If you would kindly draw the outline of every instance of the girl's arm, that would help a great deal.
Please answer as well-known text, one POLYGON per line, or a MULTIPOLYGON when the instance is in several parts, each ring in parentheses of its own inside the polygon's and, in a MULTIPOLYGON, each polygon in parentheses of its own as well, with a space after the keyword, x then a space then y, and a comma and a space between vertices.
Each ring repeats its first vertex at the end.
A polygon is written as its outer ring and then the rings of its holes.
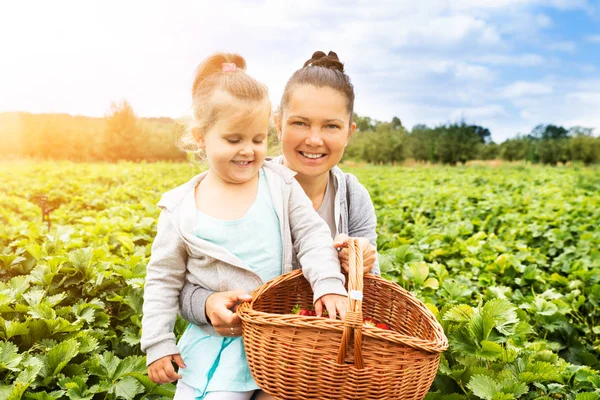
MULTIPOLYGON (((367 239, 376 251, 377 245, 377 235, 376 231, 377 221, 373 204, 368 191, 358 180, 353 174, 346 174, 348 197, 350 200, 348 206, 348 236, 357 238, 362 237, 367 239)), ((376 255, 373 267, 371 272, 375 274, 380 275, 379 263, 376 255)))
POLYGON ((179 353, 174 332, 174 326, 179 307, 179 295, 185 280, 187 257, 187 251, 178 231, 170 220, 169 211, 163 210, 159 217, 156 237, 153 243, 150 260, 147 266, 147 272, 144 290, 141 348, 147 355, 147 365, 162 357, 179 353))
POLYGON ((341 272, 337 252, 333 246, 333 241, 327 224, 314 209, 310 200, 298 182, 293 180, 289 204, 289 218, 293 244, 304 275, 311 285, 314 295, 313 302, 327 294, 347 295, 344 285, 344 277, 341 272))
POLYGON ((179 298, 180 304, 180 314, 183 319, 196 325, 205 325, 211 323, 207 317, 206 312, 206 301, 211 294, 216 293, 201 286, 196 285, 190 282, 186 279, 179 298))

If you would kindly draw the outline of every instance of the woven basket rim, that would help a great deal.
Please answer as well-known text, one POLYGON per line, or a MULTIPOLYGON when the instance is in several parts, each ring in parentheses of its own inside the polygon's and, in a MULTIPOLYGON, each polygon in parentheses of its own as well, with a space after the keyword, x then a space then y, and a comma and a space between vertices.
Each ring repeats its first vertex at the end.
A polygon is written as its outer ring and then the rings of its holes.
MULTIPOLYGON (((246 302, 238 308, 238 314, 242 320, 254 324, 277 326, 287 326, 297 328, 321 328, 326 327, 331 330, 335 330, 340 332, 344 332, 344 321, 340 320, 333 320, 324 317, 304 316, 289 314, 276 314, 253 310, 243 305, 250 304, 246 302), (270 320, 276 318, 276 321, 270 320), (318 320, 319 324, 315 325, 318 320)), ((400 344, 422 351, 434 354, 444 352, 449 346, 445 337, 432 340, 423 339, 413 336, 402 334, 392 330, 385 330, 374 327, 362 327, 363 336, 375 339, 381 339, 400 344), (435 352, 427 349, 427 348, 436 348, 435 352)))
MULTIPOLYGON (((254 303, 272 288, 290 280, 299 279, 303 277, 301 270, 297 269, 273 279, 263 285, 252 292, 253 301, 242 303, 238 308, 237 312, 241 319, 249 323, 275 326, 282 325, 291 327, 312 328, 318 327, 336 330, 343 332, 344 328, 344 322, 340 320, 333 320, 325 318, 287 314, 276 314, 253 310, 254 303)), ((436 338, 430 340, 402 334, 392 330, 362 327, 363 335, 371 338, 385 340, 430 353, 442 353, 448 349, 448 340, 441 326, 432 312, 421 300, 395 282, 391 282, 375 274, 368 273, 364 275, 364 279, 374 280, 383 285, 391 287, 416 307, 428 318, 436 322, 430 326, 436 338)))

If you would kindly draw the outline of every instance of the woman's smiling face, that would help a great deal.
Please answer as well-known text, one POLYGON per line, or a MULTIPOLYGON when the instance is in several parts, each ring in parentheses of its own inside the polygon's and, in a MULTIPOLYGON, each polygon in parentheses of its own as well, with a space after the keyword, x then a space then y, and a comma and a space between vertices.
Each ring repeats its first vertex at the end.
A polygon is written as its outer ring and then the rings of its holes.
POLYGON ((275 119, 281 143, 286 165, 301 176, 306 177, 317 177, 329 172, 341 159, 345 148, 356 126, 352 121, 345 96, 336 90, 328 87, 317 87, 310 85, 300 85, 292 89, 287 105, 275 119))

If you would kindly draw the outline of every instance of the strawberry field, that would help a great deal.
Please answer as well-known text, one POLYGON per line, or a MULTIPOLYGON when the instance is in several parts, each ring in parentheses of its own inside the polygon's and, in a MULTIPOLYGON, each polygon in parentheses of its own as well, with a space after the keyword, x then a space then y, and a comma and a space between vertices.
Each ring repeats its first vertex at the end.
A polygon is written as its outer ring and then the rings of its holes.
MULTIPOLYGON (((600 398, 600 168, 561 168, 520 166, 486 167, 430 167, 400 168, 369 166, 350 168, 371 193, 377 213, 382 275, 413 292, 437 315, 450 341, 449 349, 443 356, 438 374, 427 399, 554 399, 589 400, 600 398)), ((156 386, 147 378, 144 358, 139 348, 142 297, 145 269, 156 227, 157 202, 163 192, 189 179, 198 169, 186 164, 79 164, 55 163, 0 163, 0 387, 0 399, 149 399, 173 397, 173 385, 156 386)), ((179 320, 176 330, 181 334, 186 324, 179 320)))

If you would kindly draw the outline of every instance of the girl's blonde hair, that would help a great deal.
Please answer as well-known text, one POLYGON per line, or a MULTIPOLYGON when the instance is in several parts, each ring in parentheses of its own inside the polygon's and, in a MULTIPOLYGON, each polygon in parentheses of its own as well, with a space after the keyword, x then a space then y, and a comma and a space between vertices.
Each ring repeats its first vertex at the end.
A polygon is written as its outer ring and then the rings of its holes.
MULTIPOLYGON (((208 57, 197 67, 194 78, 192 90, 192 104, 193 118, 185 133, 179 141, 179 145, 183 150, 198 153, 197 138, 206 132, 219 120, 225 117, 231 119, 233 124, 241 124, 265 111, 265 107, 256 107, 269 99, 267 87, 246 73, 246 61, 240 54, 219 52, 208 57), (235 64, 235 68, 231 68, 231 64, 235 64)), ((270 103, 268 109, 270 116, 270 103)))

